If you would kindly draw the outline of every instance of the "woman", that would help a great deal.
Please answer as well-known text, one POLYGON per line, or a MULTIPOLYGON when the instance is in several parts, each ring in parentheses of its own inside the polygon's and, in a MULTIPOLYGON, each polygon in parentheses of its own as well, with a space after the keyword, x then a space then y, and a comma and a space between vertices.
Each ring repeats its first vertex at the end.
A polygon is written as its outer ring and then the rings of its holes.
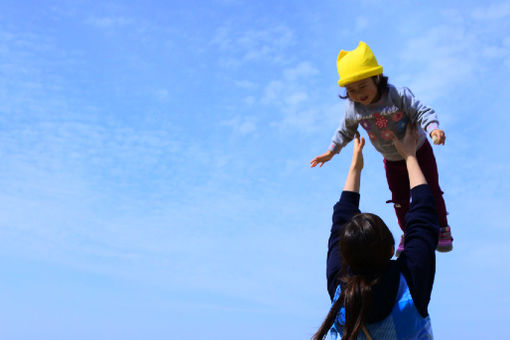
POLYGON ((352 162, 340 200, 335 204, 327 258, 327 270, 328 290, 333 303, 330 311, 317 333, 313 336, 314 340, 323 339, 330 329, 333 339, 374 339, 432 339, 432 332, 427 308, 430 298, 435 272, 435 249, 438 241, 439 229, 434 199, 416 158, 417 135, 415 127, 408 126, 402 142, 392 135, 394 145, 405 160, 409 176, 412 202, 406 217, 405 244, 404 250, 397 260, 391 260, 394 252, 394 239, 389 229, 379 217, 373 214, 365 213, 361 214, 358 208, 359 204, 360 177, 363 166, 362 150, 366 141, 357 134, 355 138, 352 162))

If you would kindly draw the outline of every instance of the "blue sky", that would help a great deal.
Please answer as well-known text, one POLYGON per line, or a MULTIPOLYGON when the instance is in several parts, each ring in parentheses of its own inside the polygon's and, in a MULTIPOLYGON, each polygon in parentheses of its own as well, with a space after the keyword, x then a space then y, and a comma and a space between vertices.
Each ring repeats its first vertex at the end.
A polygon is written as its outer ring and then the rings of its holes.
MULTIPOLYGON (((309 160, 325 151, 343 113, 335 62, 339 49, 353 49, 361 39, 371 46, 391 83, 410 87, 418 98, 436 110, 447 137, 445 146, 434 147, 455 242, 452 254, 438 254, 436 281, 429 309, 437 339, 501 338, 510 319, 507 283, 510 278, 510 231, 506 215, 510 187, 505 177, 510 171, 509 147, 510 1, 395 2, 362 1, 259 1, 215 0, 166 2, 6 1, 0 3, 0 209, 1 339, 239 339, 296 339, 308 339, 320 324, 329 307, 325 277, 326 248, 332 208, 340 194, 350 160, 351 145, 322 168, 309 169, 309 160)), ((381 156, 368 144, 362 181, 361 210, 377 213, 387 222, 397 239, 400 235, 392 207, 384 203, 389 197, 381 156)))

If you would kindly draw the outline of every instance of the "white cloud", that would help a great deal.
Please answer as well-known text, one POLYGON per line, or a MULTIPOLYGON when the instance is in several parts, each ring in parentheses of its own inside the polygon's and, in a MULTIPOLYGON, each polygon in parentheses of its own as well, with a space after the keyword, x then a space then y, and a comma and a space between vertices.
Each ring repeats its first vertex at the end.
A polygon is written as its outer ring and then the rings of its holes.
POLYGON ((449 23, 453 24, 457 24, 464 25, 466 20, 461 12, 455 9, 445 9, 441 11, 441 13, 442 17, 446 18, 449 23))
POLYGON ((250 106, 254 104, 256 100, 254 96, 247 96, 244 101, 246 101, 244 102, 250 106))
POLYGON ((355 30, 358 31, 364 30, 367 26, 368 26, 369 22, 368 18, 364 17, 357 17, 356 19, 355 30))
POLYGON ((294 107, 299 105, 308 99, 308 96, 306 92, 295 92, 288 95, 284 97, 284 100, 287 105, 294 106, 294 107))
POLYGON ((318 70, 309 62, 301 62, 292 68, 287 68, 283 70, 283 76, 287 82, 294 81, 298 80, 298 78, 306 78, 314 76, 318 74, 318 70))
POLYGON ((242 135, 245 135, 252 132, 256 130, 256 126, 253 122, 249 121, 245 121, 239 126, 239 130, 242 135))
POLYGON ((502 3, 493 4, 483 7, 479 7, 473 10, 472 17, 479 20, 499 20, 504 18, 510 15, 510 2, 500 2, 502 3))
POLYGON ((169 91, 166 89, 162 88, 162 89, 155 90, 155 95, 158 100, 163 101, 167 101, 169 98, 169 91))
POLYGON ((282 130, 292 129, 293 131, 298 130, 298 131, 311 132, 316 128, 317 118, 319 115, 319 110, 314 108, 306 109, 300 109, 286 108, 282 110, 284 115, 282 120, 274 123, 272 125, 282 130))
POLYGON ((310 62, 304 61, 293 66, 283 69, 280 78, 269 82, 264 89, 262 100, 263 104, 275 106, 279 109, 282 114, 281 119, 272 122, 270 126, 283 130, 289 129, 309 132, 317 129, 317 121, 322 119, 325 114, 325 106, 323 103, 317 104, 312 102, 317 98, 313 98, 319 91, 310 92, 310 86, 319 72, 310 62))
POLYGON ((309 133, 314 131, 319 127, 325 124, 330 124, 332 132, 341 118, 343 107, 343 102, 335 98, 334 92, 337 87, 331 88, 333 94, 330 100, 324 100, 324 93, 330 93, 321 87, 317 88, 313 86, 315 80, 319 72, 313 64, 307 61, 298 63, 293 67, 283 69, 279 79, 272 80, 265 86, 261 102, 266 105, 275 106, 281 114, 272 120, 270 126, 280 131, 301 131, 309 133))
POLYGON ((507 259, 510 257, 510 245, 505 242, 499 242, 496 240, 486 242, 476 242, 476 244, 467 244, 467 249, 465 262, 481 268, 485 268, 489 271, 496 270, 501 270, 501 268, 508 267, 507 259), (494 260, 488 263, 483 259, 490 258, 494 260))
POLYGON ((353 16, 352 21, 342 23, 341 27, 347 27, 349 28, 342 29, 340 33, 344 36, 347 37, 351 37, 355 34, 357 35, 361 35, 360 33, 365 31, 369 26, 370 25, 370 21, 368 17, 364 16, 359 16, 355 18, 353 16))
POLYGON ((476 37, 461 28, 443 25, 421 33, 420 36, 410 39, 405 43, 402 58, 405 62, 406 67, 401 67, 408 72, 400 75, 403 79, 405 84, 419 94, 419 98, 426 99, 427 102, 435 99, 457 84, 468 81, 476 68, 476 56, 472 48, 476 43, 476 37))
MULTIPOLYGON (((11 240, 10 251, 15 254, 37 257, 46 261, 64 262, 73 266, 81 266, 85 264, 94 269, 103 268, 111 273, 117 271, 112 264, 116 263, 126 270, 132 261, 159 263, 168 251, 168 244, 161 244, 154 235, 159 235, 175 223, 176 219, 159 219, 160 211, 172 209, 161 204, 174 189, 184 184, 175 182, 179 174, 175 166, 179 161, 188 162, 187 152, 178 141, 180 135, 166 129, 150 130, 108 124, 104 121, 99 124, 70 121, 43 120, 24 126, 13 125, 0 131, 0 139, 5 146, 0 151, 4 166, 0 167, 1 181, 3 189, 0 201, 4 207, 10 207, 1 214, 2 226, 2 236, 11 240), (169 191, 158 199, 153 198, 161 195, 155 187, 169 191)), ((177 217, 179 212, 171 212, 177 217)))
POLYGON ((238 80, 234 82, 235 85, 241 88, 250 90, 254 89, 258 87, 258 86, 259 85, 254 82, 246 80, 238 80))
POLYGON ((234 133, 244 136, 251 133, 255 132, 257 129, 256 120, 252 117, 242 117, 238 116, 230 120, 222 122, 222 125, 230 126, 233 129, 234 133))
POLYGON ((281 94, 285 87, 283 82, 278 80, 272 80, 274 81, 270 81, 268 85, 264 88, 264 94, 262 98, 262 102, 266 103, 270 103, 277 102, 281 98, 281 94))
POLYGON ((277 64, 285 64, 287 59, 284 51, 295 43, 294 33, 287 26, 281 25, 265 29, 241 31, 241 33, 228 25, 226 25, 217 29, 214 37, 211 41, 211 45, 218 48, 224 54, 220 56, 221 64, 226 67, 238 67, 248 62, 266 61, 277 64))
POLYGON ((101 16, 103 17, 96 16, 92 16, 86 19, 86 23, 99 28, 113 28, 125 26, 134 23, 132 19, 121 16, 101 16))
POLYGON ((500 58, 504 57, 508 55, 510 51, 507 49, 502 47, 494 46, 488 46, 482 50, 482 56, 489 58, 500 58))
POLYGON ((220 27, 216 30, 215 35, 211 41, 211 45, 219 47, 219 49, 224 50, 230 49, 232 46, 232 37, 231 39, 229 28, 226 26, 222 26, 224 27, 220 27))
POLYGON ((285 68, 282 72, 282 78, 278 80, 273 80, 268 83, 264 90, 263 102, 276 104, 284 102, 287 103, 294 103, 298 104, 307 98, 307 94, 305 90, 307 87, 307 82, 315 76, 319 71, 308 62, 300 62, 295 67, 285 68))
POLYGON ((494 59, 494 62, 506 63, 510 55, 510 49, 506 42, 507 37, 499 33, 508 24, 504 17, 510 14, 510 3, 490 6, 485 9, 477 9, 473 18, 466 17, 462 12, 451 10, 441 12, 444 19, 444 24, 434 26, 405 42, 403 51, 400 55, 404 63, 398 70, 406 70, 398 76, 402 82, 413 89, 420 97, 428 102, 435 100, 459 87, 473 83, 475 76, 486 72, 493 72, 493 62, 487 62, 487 58, 494 59), (484 20, 491 20, 491 25, 486 25, 484 20), (457 20, 447 20, 454 16, 457 20))
POLYGON ((506 58, 504 61, 504 65, 510 70, 510 58, 506 58))

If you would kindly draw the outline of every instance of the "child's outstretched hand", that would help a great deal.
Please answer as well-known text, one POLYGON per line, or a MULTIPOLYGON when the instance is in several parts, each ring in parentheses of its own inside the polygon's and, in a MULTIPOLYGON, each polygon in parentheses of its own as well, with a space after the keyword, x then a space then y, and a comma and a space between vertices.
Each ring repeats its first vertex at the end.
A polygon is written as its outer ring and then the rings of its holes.
POLYGON ((356 132, 354 140, 353 154, 352 159, 351 165, 351 169, 359 171, 361 171, 364 165, 363 156, 362 151, 365 144, 365 140, 362 136, 360 139, 360 135, 359 132, 356 132))
POLYGON ((445 143, 445 135, 444 131, 439 129, 434 129, 430 134, 434 144, 439 145, 439 144, 444 145, 445 143))
POLYGON ((327 152, 321 155, 314 158, 310 163, 312 168, 319 164, 321 164, 318 166, 322 167, 322 165, 330 160, 334 155, 334 153, 333 152, 328 150, 327 152))
POLYGON ((405 135, 402 140, 399 140, 394 133, 390 131, 393 143, 395 147, 402 157, 406 159, 410 156, 415 156, 416 154, 417 142, 418 138, 417 129, 415 124, 407 124, 405 135))

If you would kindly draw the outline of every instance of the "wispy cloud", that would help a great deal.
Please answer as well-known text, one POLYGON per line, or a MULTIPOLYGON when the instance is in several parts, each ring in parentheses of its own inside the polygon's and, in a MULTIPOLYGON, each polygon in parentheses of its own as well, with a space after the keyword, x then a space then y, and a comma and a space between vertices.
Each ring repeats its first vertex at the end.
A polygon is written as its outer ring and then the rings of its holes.
MULTIPOLYGON (((104 277, 161 288, 159 293, 147 292, 147 311, 167 293, 166 308, 192 326, 198 309, 210 323, 209 336, 221 338, 221 329, 211 321, 229 311, 271 332, 278 326, 284 339, 292 322, 297 339, 320 322, 329 305, 324 285, 324 259, 332 206, 341 190, 341 174, 348 169, 348 151, 322 169, 309 169, 308 160, 328 145, 329 138, 342 117, 344 101, 339 100, 334 62, 338 46, 350 44, 353 39, 378 41, 382 53, 392 54, 383 65, 397 65, 389 76, 414 90, 420 99, 441 101, 440 124, 450 121, 446 146, 435 148, 455 239, 455 253, 438 256, 438 282, 435 300, 460 304, 473 284, 449 294, 460 278, 472 283, 473 273, 489 267, 489 275, 504 267, 508 247, 492 239, 494 234, 504 239, 508 231, 497 212, 504 211, 509 189, 504 175, 510 171, 504 148, 510 143, 501 128, 510 122, 505 114, 510 44, 507 4, 497 3, 448 10, 410 11, 397 5, 381 12, 375 0, 364 0, 352 6, 347 2, 317 2, 306 5, 263 1, 249 9, 240 1, 221 0, 198 7, 183 4, 110 2, 97 5, 75 4, 52 9, 52 15, 29 19, 25 7, 9 6, 18 15, 5 15, 0 27, 0 112, 0 236, 4 241, 0 254, 33 262, 44 271, 50 266, 59 267, 59 274, 79 273, 82 286, 97 272, 98 289, 104 291, 104 277), (395 17, 411 21, 415 26, 377 25, 373 22, 391 22, 395 17), (506 80, 501 82, 476 82, 483 75, 506 80), (488 267, 483 264, 484 253, 495 259, 488 267), (295 319, 313 322, 296 325, 295 319)), ((367 146, 362 209, 379 213, 399 237, 392 207, 383 203, 389 196, 379 153, 367 146)), ((56 315, 54 305, 26 299, 26 310, 56 315)), ((442 305, 436 312, 437 319, 451 321, 442 305)), ((100 305, 95 291, 86 297, 100 305)), ((132 290, 119 293, 119 297, 130 299, 132 290)), ((58 282, 54 285, 55 297, 61 298, 58 282)), ((16 268, 35 278, 30 268, 16 268)), ((67 314, 53 318, 67 324, 67 314)), ((254 331, 248 338, 268 338, 254 331)), ((11 275, 7 280, 14 287, 17 278, 11 275)), ((498 294, 483 292, 488 301, 498 294)), ((467 313, 458 315, 460 327, 467 313)), ((84 319, 92 315, 84 308, 84 319)))
POLYGON ((283 70, 283 75, 286 81, 290 82, 298 80, 298 78, 303 78, 302 81, 306 81, 306 78, 312 77, 318 74, 320 72, 309 62, 299 62, 296 66, 291 68, 287 68, 283 70))
POLYGON ((268 83, 264 89, 264 95, 262 100, 267 103, 280 104, 286 102, 292 102, 290 98, 303 96, 303 89, 306 89, 306 83, 318 73, 317 69, 308 62, 301 62, 294 67, 285 68, 282 72, 282 75, 281 79, 273 80, 268 83), (299 96, 298 93, 302 93, 299 96))
POLYGON ((222 65, 226 67, 238 67, 248 62, 254 62, 267 61, 276 64, 286 64, 286 49, 295 44, 295 39, 293 31, 287 27, 283 25, 276 26, 271 28, 255 30, 253 29, 239 32, 227 24, 217 29, 216 33, 211 42, 211 46, 219 48, 222 53, 221 60, 222 65))
POLYGON ((471 78, 476 66, 476 57, 471 48, 477 41, 475 36, 471 33, 467 32, 461 27, 442 26, 436 27, 424 32, 418 37, 408 40, 403 51, 402 56, 406 63, 407 69, 413 73, 404 76, 411 88, 418 92, 425 98, 432 100, 436 98, 453 86, 471 78))
POLYGON ((133 23, 133 19, 127 18, 123 16, 92 16, 86 19, 86 23, 99 28, 114 28, 129 25, 133 23))
POLYGON ((487 57, 504 63, 509 59, 510 49, 505 43, 504 37, 498 34, 502 26, 508 26, 505 21, 507 4, 476 10, 472 19, 461 11, 449 10, 441 13, 446 18, 457 18, 453 20, 444 20, 444 23, 421 32, 419 36, 413 37, 406 41, 401 55, 406 67, 399 67, 398 70, 408 70, 399 75, 403 81, 418 92, 424 98, 428 100, 435 100, 459 86, 463 86, 474 82, 477 74, 495 72, 489 68, 492 63, 486 63, 487 57), (480 27, 479 30, 471 29, 465 24, 473 19, 476 20, 470 24, 474 27, 480 27), (490 18, 492 25, 488 26, 483 23, 490 18), (497 25, 497 20, 501 20, 501 25, 497 25), (491 35, 491 39, 486 38, 491 35))
MULTIPOLYGON (((329 123, 331 111, 337 111, 339 101, 331 104, 335 99, 332 102, 324 101, 324 93, 319 90, 327 87, 320 83, 315 89, 310 84, 314 84, 319 73, 318 69, 309 62, 301 62, 293 67, 286 68, 282 70, 280 78, 272 80, 265 86, 261 100, 262 104, 275 107, 281 112, 281 119, 273 120, 272 126, 282 130, 288 130, 310 132, 315 131, 326 119, 329 123)), ((335 120, 333 124, 337 124, 339 120, 335 120)))
POLYGON ((472 17, 479 20, 500 20, 506 17, 510 16, 510 2, 501 2, 499 3, 494 3, 484 7, 478 7, 472 11, 472 17))
POLYGON ((234 82, 235 85, 241 88, 250 90, 254 89, 258 87, 258 86, 259 85, 254 82, 246 80, 238 80, 234 82))
MULTIPOLYGON (((230 120, 222 122, 223 125, 231 127, 232 131, 236 134, 242 135, 243 136, 255 132, 257 129, 257 125, 256 121, 254 117, 236 117, 230 120)), ((251 97, 246 100, 250 105, 254 99, 251 97)))
POLYGON ((344 36, 352 37, 354 33, 358 35, 362 32, 368 28, 370 24, 370 20, 365 16, 360 16, 351 18, 352 22, 349 22, 349 28, 347 29, 342 29, 340 33, 344 36))

